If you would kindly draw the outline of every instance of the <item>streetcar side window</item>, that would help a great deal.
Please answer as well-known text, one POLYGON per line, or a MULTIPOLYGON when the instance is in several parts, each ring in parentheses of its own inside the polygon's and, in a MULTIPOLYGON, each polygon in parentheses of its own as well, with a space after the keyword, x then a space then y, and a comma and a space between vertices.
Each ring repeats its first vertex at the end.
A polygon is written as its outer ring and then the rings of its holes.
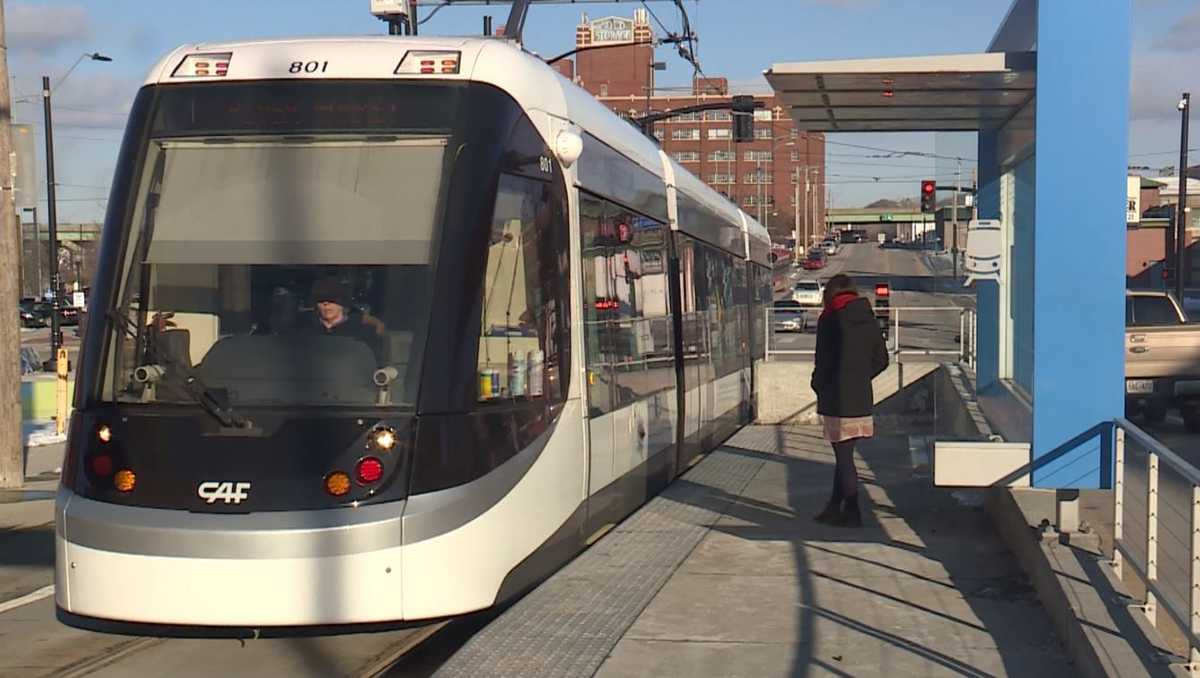
POLYGON ((489 234, 477 361, 477 396, 480 403, 522 400, 561 399, 559 373, 560 346, 563 328, 559 328, 561 305, 567 302, 560 293, 561 287, 557 265, 555 227, 559 225, 552 199, 552 186, 546 182, 508 174, 501 174, 489 234))
POLYGON ((580 216, 584 286, 585 341, 590 407, 594 414, 606 413, 674 386, 673 329, 670 317, 668 275, 667 232, 663 224, 613 203, 588 194, 581 194, 580 216))

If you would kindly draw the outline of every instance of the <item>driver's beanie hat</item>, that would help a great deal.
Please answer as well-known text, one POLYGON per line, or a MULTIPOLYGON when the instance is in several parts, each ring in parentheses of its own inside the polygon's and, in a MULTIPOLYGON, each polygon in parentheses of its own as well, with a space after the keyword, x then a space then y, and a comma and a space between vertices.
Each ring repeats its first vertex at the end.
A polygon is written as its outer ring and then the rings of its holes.
POLYGON ((318 280, 313 286, 312 295, 314 303, 323 301, 336 303, 347 309, 350 305, 350 295, 345 285, 335 278, 331 277, 326 277, 318 280))

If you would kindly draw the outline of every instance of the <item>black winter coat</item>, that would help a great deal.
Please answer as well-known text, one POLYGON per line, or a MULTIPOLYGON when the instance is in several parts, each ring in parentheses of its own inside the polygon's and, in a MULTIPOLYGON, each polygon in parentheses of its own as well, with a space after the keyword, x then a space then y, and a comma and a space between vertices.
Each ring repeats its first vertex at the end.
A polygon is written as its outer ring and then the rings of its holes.
POLYGON ((859 417, 871 415, 874 403, 872 379, 885 370, 889 363, 887 351, 881 331, 870 304, 865 298, 856 298, 841 309, 822 314, 818 323, 815 362, 811 385, 818 398, 817 412, 822 415, 842 417, 859 417))

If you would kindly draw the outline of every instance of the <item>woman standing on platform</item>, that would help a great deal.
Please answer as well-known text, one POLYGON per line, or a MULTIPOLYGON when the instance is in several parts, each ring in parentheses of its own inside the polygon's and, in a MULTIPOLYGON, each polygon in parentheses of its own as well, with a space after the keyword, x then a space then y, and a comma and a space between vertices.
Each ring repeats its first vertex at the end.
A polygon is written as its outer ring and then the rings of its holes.
POLYGON ((858 479, 854 461, 856 440, 873 437, 874 432, 872 412, 874 403, 872 379, 888 367, 888 354, 883 337, 869 301, 859 296, 851 278, 839 274, 829 280, 824 291, 824 307, 818 322, 815 362, 811 385, 817 396, 817 412, 822 418, 825 438, 832 444, 836 459, 832 496, 824 510, 814 518, 818 521, 836 526, 861 527, 862 521, 858 498, 858 479))

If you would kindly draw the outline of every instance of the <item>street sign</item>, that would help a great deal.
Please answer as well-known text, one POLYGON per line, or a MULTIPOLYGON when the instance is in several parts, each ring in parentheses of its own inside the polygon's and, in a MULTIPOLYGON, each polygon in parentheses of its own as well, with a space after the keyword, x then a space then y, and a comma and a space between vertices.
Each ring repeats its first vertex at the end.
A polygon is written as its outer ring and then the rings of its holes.
POLYGON ((36 141, 32 125, 26 124, 12 124, 11 132, 14 157, 13 172, 13 194, 14 202, 16 210, 31 209, 37 207, 37 189, 38 183, 36 141))
POLYGON ((989 280, 1000 281, 1002 258, 1004 247, 1003 235, 1000 220, 971 220, 969 224, 967 236, 966 259, 964 267, 965 278, 964 288, 977 280, 989 280))
POLYGON ((1127 224, 1136 224, 1140 222, 1140 200, 1141 176, 1127 176, 1127 224))

